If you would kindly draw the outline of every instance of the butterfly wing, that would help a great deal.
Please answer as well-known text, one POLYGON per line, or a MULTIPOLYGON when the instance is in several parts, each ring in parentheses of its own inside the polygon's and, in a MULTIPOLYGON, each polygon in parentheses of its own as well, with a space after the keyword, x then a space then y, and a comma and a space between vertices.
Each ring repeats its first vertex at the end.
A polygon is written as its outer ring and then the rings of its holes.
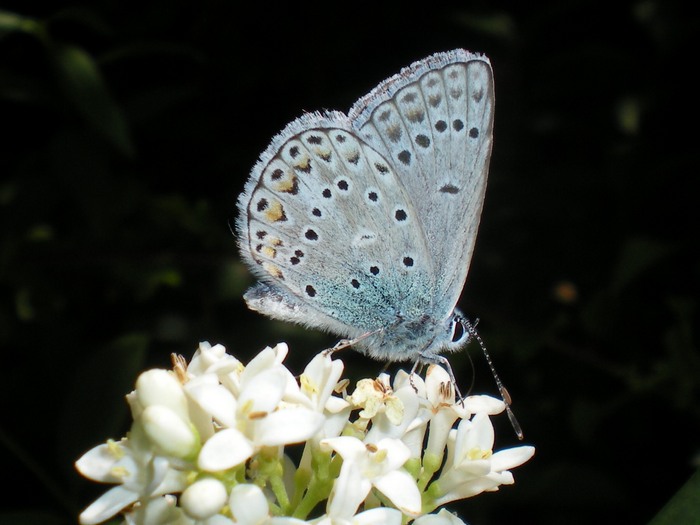
POLYGON ((478 229, 485 192, 492 141, 494 102, 493 78, 489 59, 461 49, 433 55, 410 66, 382 83, 355 104, 349 113, 352 124, 361 138, 392 162, 413 202, 427 236, 427 247, 436 278, 436 288, 432 291, 435 302, 431 311, 435 316, 448 316, 454 308, 466 279, 478 229))
POLYGON ((250 307, 272 317, 329 330, 344 336, 354 336, 386 326, 396 319, 397 310, 420 316, 430 305, 431 297, 418 291, 434 289, 434 276, 418 214, 398 174, 391 163, 354 133, 346 115, 335 112, 328 114, 307 114, 288 125, 273 141, 254 168, 238 204, 237 235, 243 258, 262 282, 245 295, 250 307))

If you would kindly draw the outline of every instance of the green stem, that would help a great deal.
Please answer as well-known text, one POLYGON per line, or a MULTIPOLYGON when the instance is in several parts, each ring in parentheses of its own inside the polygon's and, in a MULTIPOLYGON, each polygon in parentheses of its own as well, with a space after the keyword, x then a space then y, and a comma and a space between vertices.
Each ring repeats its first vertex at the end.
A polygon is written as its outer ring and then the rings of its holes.
POLYGON ((290 504, 289 498, 281 476, 271 476, 269 479, 270 486, 281 508, 285 513, 288 511, 290 504))

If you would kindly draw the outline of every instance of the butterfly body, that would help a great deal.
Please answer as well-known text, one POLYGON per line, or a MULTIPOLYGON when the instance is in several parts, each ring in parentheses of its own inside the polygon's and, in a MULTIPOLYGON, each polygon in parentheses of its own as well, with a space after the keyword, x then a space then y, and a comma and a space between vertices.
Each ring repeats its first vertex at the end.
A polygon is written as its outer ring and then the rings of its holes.
POLYGON ((416 360, 441 363, 440 352, 457 350, 469 339, 470 327, 455 307, 467 275, 481 213, 491 149, 493 118, 493 82, 489 59, 461 50, 435 54, 412 65, 382 83, 355 104, 349 112, 309 113, 292 122, 275 138, 257 163, 238 202, 237 237, 243 258, 260 281, 244 295, 249 307, 271 317, 321 329, 356 340, 355 348, 375 358, 388 361, 416 360))

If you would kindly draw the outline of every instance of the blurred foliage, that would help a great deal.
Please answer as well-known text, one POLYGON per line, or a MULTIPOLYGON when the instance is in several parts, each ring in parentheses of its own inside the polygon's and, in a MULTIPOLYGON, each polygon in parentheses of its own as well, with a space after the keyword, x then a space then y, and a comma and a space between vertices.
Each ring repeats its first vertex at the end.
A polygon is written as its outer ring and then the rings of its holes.
MULTIPOLYGON (((419 6, 387 3, 340 9, 324 3, 247 4, 243 12, 235 2, 99 2, 3 5, 0 15, 0 120, 2 124, 0 194, 0 342, 7 364, 2 384, 1 471, 12 474, 4 493, 2 523, 74 523, 76 514, 105 489, 81 479, 71 465, 87 448, 124 432, 129 418, 123 398, 145 366, 168 367, 171 351, 190 357, 200 339, 223 343, 245 361, 263 346, 285 340, 291 345, 290 368, 299 370, 311 353, 335 341, 332 337, 271 321, 246 310, 240 296, 252 279, 239 261, 229 227, 246 175, 274 133, 304 110, 349 108, 352 102, 402 66, 438 50, 460 47, 488 53, 494 65, 497 95, 496 140, 480 236, 461 307, 480 321, 479 328, 515 401, 513 408, 537 454, 531 463, 515 471, 516 485, 466 502, 456 510, 473 525, 524 520, 542 523, 645 523, 653 517, 693 473, 698 463, 700 359, 697 342, 699 257, 694 83, 691 78, 699 23, 683 1, 442 3, 419 6)), ((475 392, 497 392, 478 350, 470 348, 473 364, 462 354, 451 361, 466 383, 476 368, 475 392)), ((382 366, 348 352, 348 374, 356 376, 382 366)), ((689 523, 674 506, 669 505, 655 523, 689 523)), ((678 495, 698 515, 697 481, 678 495)), ((506 420, 498 422, 499 449, 516 441, 506 420)))

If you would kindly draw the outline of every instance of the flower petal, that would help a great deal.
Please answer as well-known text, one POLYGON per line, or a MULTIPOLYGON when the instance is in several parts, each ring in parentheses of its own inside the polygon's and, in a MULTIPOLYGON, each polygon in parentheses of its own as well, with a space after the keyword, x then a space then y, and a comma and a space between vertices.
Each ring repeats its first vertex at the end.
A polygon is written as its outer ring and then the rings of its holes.
POLYGON ((339 437, 323 439, 320 443, 322 449, 329 450, 333 450, 341 456, 345 462, 349 461, 353 461, 358 457, 364 455, 367 451, 365 444, 357 438, 350 436, 339 436, 339 437))
POLYGON ((141 421, 145 432, 149 438, 164 454, 184 459, 193 453, 198 443, 197 437, 188 422, 182 419, 174 410, 162 405, 152 405, 146 407, 141 416, 141 421))
POLYGON ((82 525, 92 525, 100 523, 110 518, 126 507, 139 499, 138 493, 128 490, 121 486, 116 486, 106 492, 95 501, 80 514, 79 520, 82 525))
POLYGON ((373 485, 389 499, 403 513, 414 517, 420 515, 421 511, 421 495, 415 480, 405 470, 394 470, 373 480, 373 485))
POLYGON ((511 469, 521 465, 534 456, 535 448, 531 446, 520 446, 503 450, 496 453, 491 457, 492 466, 492 470, 498 472, 511 469))
POLYGON ((114 474, 114 465, 123 458, 126 452, 121 442, 111 442, 109 443, 96 446, 91 449, 75 462, 75 466, 82 475, 93 480, 108 483, 118 483, 122 481, 122 477, 114 474))
POLYGON ((283 445, 305 441, 315 434, 323 426, 324 418, 322 414, 303 408, 290 408, 275 411, 256 423, 255 442, 260 445, 273 446, 283 445))
POLYGON ((362 503, 371 489, 371 484, 369 480, 363 477, 356 463, 350 462, 344 462, 339 475, 335 482, 330 495, 327 507, 328 514, 334 518, 351 518, 355 513, 360 504, 362 503))
POLYGON ((181 384, 176 378, 174 374, 168 371, 160 369, 152 369, 140 374, 136 383, 136 391, 139 401, 143 407, 158 405, 168 407, 176 413, 183 419, 187 419, 187 401, 181 384))
POLYGON ((198 466, 203 470, 209 472, 214 472, 228 469, 243 463, 254 454, 254 449, 251 443, 241 432, 236 429, 225 429, 218 432, 203 445, 198 458, 198 466))
POLYGON ((239 397, 238 402, 239 410, 244 410, 248 413, 252 412, 261 413, 270 413, 277 407, 285 391, 287 380, 287 376, 282 367, 263 370, 258 374, 248 379, 244 385, 239 397))
POLYGON ((224 426, 229 427, 235 426, 236 400, 231 392, 220 384, 212 384, 200 383, 191 385, 187 384, 185 388, 187 393, 190 397, 199 407, 224 426))
POLYGON ((462 520, 455 515, 445 509, 441 509, 437 514, 430 514, 419 517, 414 521, 414 525, 467 525, 462 520))
POLYGON ((402 515, 399 510, 390 508, 374 508, 360 513, 354 516, 352 522, 353 525, 400 525, 402 521, 402 515))
POLYGON ((268 503, 262 491, 258 486, 251 484, 238 484, 232 490, 229 499, 229 504, 234 520, 237 525, 255 525, 264 522, 269 516, 269 510, 268 503))

